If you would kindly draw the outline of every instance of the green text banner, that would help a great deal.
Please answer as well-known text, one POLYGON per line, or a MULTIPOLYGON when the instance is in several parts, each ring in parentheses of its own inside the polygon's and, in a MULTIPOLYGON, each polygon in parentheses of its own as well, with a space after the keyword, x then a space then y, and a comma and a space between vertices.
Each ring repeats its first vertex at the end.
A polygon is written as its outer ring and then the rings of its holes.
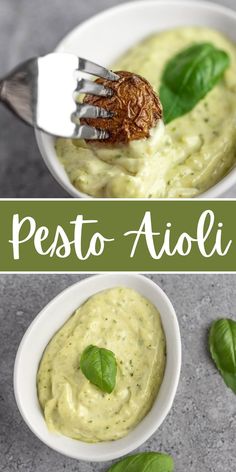
POLYGON ((7 272, 48 272, 92 272, 115 271, 156 272, 199 271, 236 271, 236 200, 154 200, 150 201, 128 200, 66 200, 0 200, 0 272, 7 272))

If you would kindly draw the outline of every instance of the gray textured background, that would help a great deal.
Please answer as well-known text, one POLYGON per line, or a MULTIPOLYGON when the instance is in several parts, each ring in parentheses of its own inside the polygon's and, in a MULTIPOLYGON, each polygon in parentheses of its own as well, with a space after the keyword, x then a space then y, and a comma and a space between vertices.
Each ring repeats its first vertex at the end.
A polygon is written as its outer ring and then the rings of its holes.
MULTIPOLYGON (((165 291, 173 303, 177 313, 181 329, 183 348, 183 364, 180 384, 173 408, 163 424, 153 437, 142 446, 139 450, 162 450, 173 454, 176 464, 175 472, 236 472, 236 397, 224 384, 209 357, 207 349, 207 334, 211 321, 221 316, 236 316, 236 276, 224 275, 156 275, 152 277, 165 291)), ((15 354, 22 335, 29 324, 48 301, 66 287, 85 276, 55 275, 6 275, 0 277, 0 298, 1 302, 0 315, 1 322, 0 337, 0 370, 1 380, 0 403, 0 470, 7 472, 78 472, 106 471, 109 464, 99 464, 80 462, 66 458, 43 445, 29 430, 22 420, 15 404, 13 395, 12 376, 15 354)))
MULTIPOLYGON (((2 76, 19 62, 32 56, 46 53, 52 50, 63 36, 72 28, 81 22, 99 11, 125 1, 124 0, 0 0, 0 76, 2 76)), ((67 197, 67 193, 56 183, 44 165, 36 145, 33 131, 18 120, 12 118, 9 112, 0 106, 0 160, 1 164, 0 181, 0 197, 11 197, 15 198, 22 197, 30 198, 41 197, 67 197)), ((236 9, 236 0, 218 0, 218 2, 236 9)))

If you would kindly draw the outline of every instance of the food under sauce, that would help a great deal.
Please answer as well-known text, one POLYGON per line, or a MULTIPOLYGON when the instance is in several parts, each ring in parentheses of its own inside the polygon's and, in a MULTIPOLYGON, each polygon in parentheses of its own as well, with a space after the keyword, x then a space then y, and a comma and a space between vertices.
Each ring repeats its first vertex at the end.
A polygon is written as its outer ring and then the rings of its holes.
POLYGON ((78 309, 64 325, 53 337, 44 352, 37 375, 37 383, 38 397, 49 429, 72 438, 88 442, 115 440, 124 436, 140 422, 150 409, 157 394, 163 379, 166 360, 166 344, 160 316, 157 310, 148 300, 132 289, 120 287, 116 287, 99 293, 93 296, 78 309), (116 356, 117 366, 116 386, 111 394, 105 393, 88 381, 79 368, 81 355, 84 349, 92 344, 112 350, 116 356))
POLYGON ((112 66, 113 70, 127 70, 139 74, 148 80, 158 95, 162 73, 167 62, 180 51, 195 43, 210 42, 230 55, 230 66, 225 73, 223 78, 191 112, 171 122, 160 132, 160 126, 151 132, 159 137, 153 143, 152 138, 131 142, 126 146, 100 147, 88 144, 83 141, 58 140, 56 146, 57 153, 73 185, 81 191, 95 197, 123 197, 138 198, 193 197, 205 191, 216 183, 235 165, 236 157, 236 46, 219 32, 207 28, 186 27, 163 32, 153 35, 131 49, 112 66))

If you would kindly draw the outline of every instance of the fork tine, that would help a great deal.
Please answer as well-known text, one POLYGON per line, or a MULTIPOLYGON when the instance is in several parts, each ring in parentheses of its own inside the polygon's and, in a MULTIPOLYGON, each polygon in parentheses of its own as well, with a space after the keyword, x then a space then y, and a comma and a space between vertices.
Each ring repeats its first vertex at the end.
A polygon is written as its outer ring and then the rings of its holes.
POLYGON ((110 118, 114 116, 114 113, 110 111, 104 109, 104 108, 84 103, 80 104, 79 102, 77 105, 77 109, 75 113, 73 113, 72 117, 75 121, 80 118, 99 118, 97 117, 104 118, 110 118))
POLYGON ((83 58, 78 58, 79 62, 78 69, 79 71, 84 72, 103 78, 113 81, 115 81, 119 80, 119 76, 113 72, 93 62, 83 58))
POLYGON ((86 125, 77 125, 75 129, 73 137, 75 139, 105 139, 109 137, 109 133, 106 130, 100 129, 86 125))
POLYGON ((75 92, 77 98, 77 94, 81 94, 82 93, 96 95, 106 97, 111 96, 113 95, 113 91, 109 88, 95 82, 85 79, 79 79, 77 85, 75 92))

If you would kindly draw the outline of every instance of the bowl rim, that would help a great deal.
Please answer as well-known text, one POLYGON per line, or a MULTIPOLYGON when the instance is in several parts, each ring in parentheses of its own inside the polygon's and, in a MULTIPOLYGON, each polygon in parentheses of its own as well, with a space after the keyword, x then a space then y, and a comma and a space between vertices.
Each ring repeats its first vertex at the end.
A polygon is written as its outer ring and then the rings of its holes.
MULTIPOLYGON (((160 426, 168 414, 172 406, 175 397, 179 382, 181 368, 182 358, 181 336, 177 316, 174 308, 169 298, 159 285, 145 276, 140 274, 134 274, 108 273, 106 274, 94 275, 76 282, 70 285, 53 298, 38 314, 29 325, 22 338, 17 351, 14 364, 13 383, 15 400, 20 413, 24 421, 32 432, 45 444, 52 449, 66 456, 79 460, 101 462, 116 459, 125 455, 133 451, 150 438, 160 426), (91 447, 91 453, 85 452, 78 449, 78 453, 73 453, 63 450, 63 447, 50 443, 38 429, 37 425, 33 424, 25 413, 25 401, 18 385, 20 373, 23 367, 21 364, 21 357, 24 352, 25 345, 37 325, 40 321, 42 317, 46 316, 47 311, 60 302, 62 298, 78 287, 81 291, 86 286, 99 280, 106 283, 106 280, 112 278, 113 282, 109 288, 121 285, 121 283, 115 284, 116 277, 119 279, 124 276, 130 280, 138 283, 145 284, 152 290, 155 290, 157 298, 163 302, 168 312, 168 322, 173 329, 175 336, 175 346, 174 350, 175 358, 175 369, 172 378, 171 389, 169 387, 168 398, 160 415, 157 421, 153 421, 153 425, 147 425, 137 439, 119 447, 114 451, 110 451, 105 453, 101 452, 92 451, 94 444, 86 443, 87 447, 91 447)), ((101 288, 94 288, 92 294, 88 295, 88 298, 102 290, 101 288)), ((133 432, 151 411, 156 402, 141 422, 136 425, 133 432)), ((116 440, 111 443, 119 445, 120 440, 116 440)), ((125 280, 123 286, 131 286, 125 280)), ((121 439, 125 442, 129 435, 121 439)), ((75 442, 85 444, 82 440, 75 442)), ((32 396, 33 394, 33 384, 32 386, 32 396)), ((162 320, 163 320, 161 312, 160 314, 162 320)), ((47 343, 45 340, 45 348, 47 343)), ((71 441, 76 441, 70 438, 71 441)))
MULTIPOLYGON (((124 11, 142 6, 152 5, 164 7, 183 7, 205 9, 209 9, 220 14, 228 16, 234 19, 236 24, 236 11, 229 7, 213 2, 201 0, 178 0, 137 0, 133 1, 129 1, 106 9, 96 14, 77 25, 64 36, 59 42, 55 50, 58 51, 62 49, 65 42, 69 41, 78 29, 81 30, 85 29, 96 20, 109 14, 124 10, 124 11)), ((68 180, 60 175, 54 165, 53 160, 49 155, 51 153, 46 151, 44 140, 46 133, 35 129, 35 135, 37 144, 41 155, 47 167, 54 178, 63 189, 71 196, 75 198, 92 199, 96 200, 98 198, 82 192, 73 186, 73 184, 68 180)), ((236 180, 236 167, 233 167, 220 181, 205 191, 193 198, 197 199, 216 198, 225 194, 226 192, 231 190, 236 180)), ((143 200, 150 200, 147 198, 143 198, 143 200)))

